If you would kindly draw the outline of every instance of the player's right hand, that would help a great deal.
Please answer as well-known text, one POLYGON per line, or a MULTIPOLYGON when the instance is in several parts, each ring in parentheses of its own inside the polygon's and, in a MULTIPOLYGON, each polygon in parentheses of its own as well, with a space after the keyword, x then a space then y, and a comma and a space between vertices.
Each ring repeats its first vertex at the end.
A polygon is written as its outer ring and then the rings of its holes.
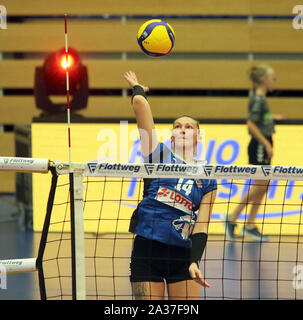
POLYGON ((137 85, 141 86, 144 90, 146 92, 150 91, 149 90, 149 88, 140 84, 139 83, 136 75, 133 71, 129 71, 124 74, 124 77, 129 84, 132 88, 137 85))

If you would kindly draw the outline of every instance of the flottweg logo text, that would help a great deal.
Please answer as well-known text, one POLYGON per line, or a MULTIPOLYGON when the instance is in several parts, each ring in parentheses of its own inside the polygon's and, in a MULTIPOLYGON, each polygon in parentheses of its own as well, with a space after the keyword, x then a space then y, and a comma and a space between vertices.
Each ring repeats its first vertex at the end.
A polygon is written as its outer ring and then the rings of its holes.
POLYGON ((297 175, 299 174, 303 174, 303 168, 298 167, 294 166, 287 167, 279 166, 275 166, 273 170, 273 173, 276 174, 293 174, 297 175))
POLYGON ((236 174, 255 174, 258 168, 249 166, 244 166, 240 167, 235 165, 227 166, 218 165, 216 166, 215 167, 214 174, 236 174))

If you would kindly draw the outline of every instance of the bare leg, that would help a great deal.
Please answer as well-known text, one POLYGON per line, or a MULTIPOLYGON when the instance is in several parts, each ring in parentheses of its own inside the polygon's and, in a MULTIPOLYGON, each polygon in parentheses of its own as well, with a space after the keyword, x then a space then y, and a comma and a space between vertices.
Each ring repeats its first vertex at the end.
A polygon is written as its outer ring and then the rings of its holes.
POLYGON ((132 288, 132 293, 136 300, 163 300, 164 298, 165 286, 164 282, 133 282, 132 284, 131 282, 132 288))
POLYGON ((261 181, 256 181, 255 189, 255 197, 253 201, 253 203, 251 203, 251 208, 249 216, 247 222, 248 227, 256 225, 255 224, 255 219, 259 208, 261 204, 262 200, 264 196, 267 192, 269 185, 269 181, 267 180, 259 180, 261 181))
POLYGON ((174 283, 168 284, 168 292, 169 300, 199 300, 200 298, 200 290, 201 286, 193 280, 184 280, 186 281, 182 281, 174 283))
POLYGON ((238 217, 245 207, 249 204, 253 205, 252 206, 247 223, 250 225, 254 225, 258 209, 261 203, 263 197, 267 191, 268 190, 269 182, 268 180, 257 180, 247 193, 242 199, 238 206, 236 208, 232 215, 229 217, 229 221, 233 222, 237 222, 236 221, 238 217))

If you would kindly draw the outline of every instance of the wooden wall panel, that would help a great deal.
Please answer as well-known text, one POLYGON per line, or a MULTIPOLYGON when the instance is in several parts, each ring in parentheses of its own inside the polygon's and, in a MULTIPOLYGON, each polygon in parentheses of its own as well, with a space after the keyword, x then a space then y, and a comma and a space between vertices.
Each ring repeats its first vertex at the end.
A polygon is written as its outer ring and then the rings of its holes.
POLYGON ((2 0, 1 4, 6 6, 9 15, 62 15, 66 13, 76 15, 101 15, 105 14, 118 15, 193 15, 246 14, 250 11, 249 0, 196 0, 187 0, 185 3, 184 0, 154 0, 150 1, 126 0, 86 0, 84 5, 83 0, 53 0, 46 3, 42 1, 30 0, 23 0, 21 5, 19 0, 2 0))
MULTIPOLYGON (((6 156, 10 157, 15 156, 15 148, 14 133, 0 133, 0 156, 6 156)), ((15 192, 15 173, 13 172, 5 172, 0 171, 0 193, 8 193, 15 192)))
MULTIPOLYGON (((247 108, 248 98, 244 97, 180 97, 149 97, 149 101, 155 118, 172 118, 179 114, 188 113, 197 118, 202 119, 245 119, 247 114, 247 108)), ((129 119, 134 119, 134 114, 131 105, 129 97, 90 97, 86 109, 79 111, 80 114, 88 118, 110 119, 114 118, 118 120, 129 119)), ((41 111, 36 108, 33 97, 2 97, 0 100, 0 118, 2 123, 7 124, 31 124, 32 118, 40 116, 41 111)), ((283 114, 288 119, 302 119, 302 98, 268 98, 268 100, 272 113, 283 114)))
MULTIPOLYGON (((250 29, 247 20, 216 21, 208 20, 173 20, 169 21, 174 29, 176 36, 175 48, 173 52, 250 52, 250 29)), ((124 24, 119 20, 101 20, 97 21, 91 20, 71 20, 69 23, 69 46, 74 48, 81 52, 141 52, 136 38, 138 30, 144 20, 129 20, 124 24)), ((64 47, 64 25, 63 21, 38 21, 22 23, 9 23, 6 31, 0 33, 0 46, 2 52, 50 52, 58 50, 64 47)))
MULTIPOLYGON (((303 84, 300 71, 303 67, 303 61, 270 60, 266 61, 224 60, 160 60, 151 59, 147 60, 86 60, 82 62, 87 66, 89 75, 89 84, 90 88, 129 88, 123 77, 124 73, 129 70, 133 70, 137 73, 139 80, 154 89, 246 89, 250 87, 247 75, 247 72, 251 66, 261 63, 266 63, 274 67, 276 71, 278 81, 276 87, 278 89, 303 89, 303 84)), ((33 88, 34 82, 34 73, 35 67, 43 64, 43 60, 2 60, 0 63, 0 74, 5 76, 0 76, 0 87, 5 88, 33 88)))
MULTIPOLYGON (((293 28, 291 21, 287 20, 255 20, 251 25, 245 20, 172 20, 171 22, 176 34, 175 46, 170 56, 177 52, 210 53, 214 52, 229 53, 247 53, 251 52, 260 53, 268 52, 275 53, 303 53, 303 41, 301 41, 301 31, 293 28)), ((69 24, 69 45, 81 52, 103 52, 107 53, 120 52, 141 52, 136 40, 137 30, 144 20, 130 20, 124 24, 119 20, 96 21, 92 20, 72 20, 69 24)), ((38 21, 23 23, 9 23, 6 31, 0 33, 0 48, 2 52, 50 52, 58 50, 64 47, 64 26, 63 21, 38 21)))
POLYGON ((302 32, 293 28, 291 21, 287 20, 255 20, 250 30, 251 34, 250 33, 251 52, 276 53, 302 53, 303 49, 302 32))
POLYGON ((297 0, 237 0, 187 0, 185 3, 184 0, 157 0, 149 1, 127 0, 129 1, 121 0, 85 0, 85 6, 82 0, 53 0, 48 2, 33 0, 23 0, 21 4, 19 0, 2 0, 1 4, 6 6, 9 15, 61 15, 65 14, 82 15, 110 14, 115 15, 140 15, 144 14, 155 15, 223 15, 248 15, 252 14, 257 15, 291 15, 293 6, 300 4, 297 0))

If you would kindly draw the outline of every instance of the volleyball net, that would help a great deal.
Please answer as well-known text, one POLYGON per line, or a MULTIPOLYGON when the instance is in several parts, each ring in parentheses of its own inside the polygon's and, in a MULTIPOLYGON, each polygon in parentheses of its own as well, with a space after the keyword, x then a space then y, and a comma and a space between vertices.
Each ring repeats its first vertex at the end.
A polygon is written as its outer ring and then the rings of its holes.
MULTIPOLYGON (((107 163, 98 163, 94 161, 83 163, 66 163, 50 161, 46 159, 12 158, 1 157, 0 162, 0 169, 27 172, 37 172, 36 179, 40 179, 40 173, 50 173, 46 175, 49 187, 48 197, 36 199, 34 218, 34 231, 42 234, 36 257, 12 257, 0 261, 0 265, 9 272, 38 271, 39 284, 41 299, 124 299, 128 300, 133 299, 129 277, 129 265, 134 235, 128 232, 131 215, 142 198, 144 186, 143 179, 167 178, 190 179, 217 179, 218 189, 209 226, 209 238, 200 266, 203 275, 212 288, 201 288, 201 299, 303 299, 303 230, 302 226, 303 194, 303 167, 291 166, 263 166, 179 164, 107 163), (230 216, 245 194, 249 193, 254 182, 267 180, 269 184, 265 195, 260 204, 256 219, 258 228, 262 234, 269 235, 269 242, 255 241, 238 233, 235 241, 229 241, 223 223, 230 216)), ((177 207, 186 206, 186 201, 178 194, 167 191, 162 196, 167 198, 167 204, 177 207)), ((246 224, 252 203, 248 203, 236 222, 239 230, 246 224)), ((175 229, 190 230, 189 221, 180 217, 175 229)))

